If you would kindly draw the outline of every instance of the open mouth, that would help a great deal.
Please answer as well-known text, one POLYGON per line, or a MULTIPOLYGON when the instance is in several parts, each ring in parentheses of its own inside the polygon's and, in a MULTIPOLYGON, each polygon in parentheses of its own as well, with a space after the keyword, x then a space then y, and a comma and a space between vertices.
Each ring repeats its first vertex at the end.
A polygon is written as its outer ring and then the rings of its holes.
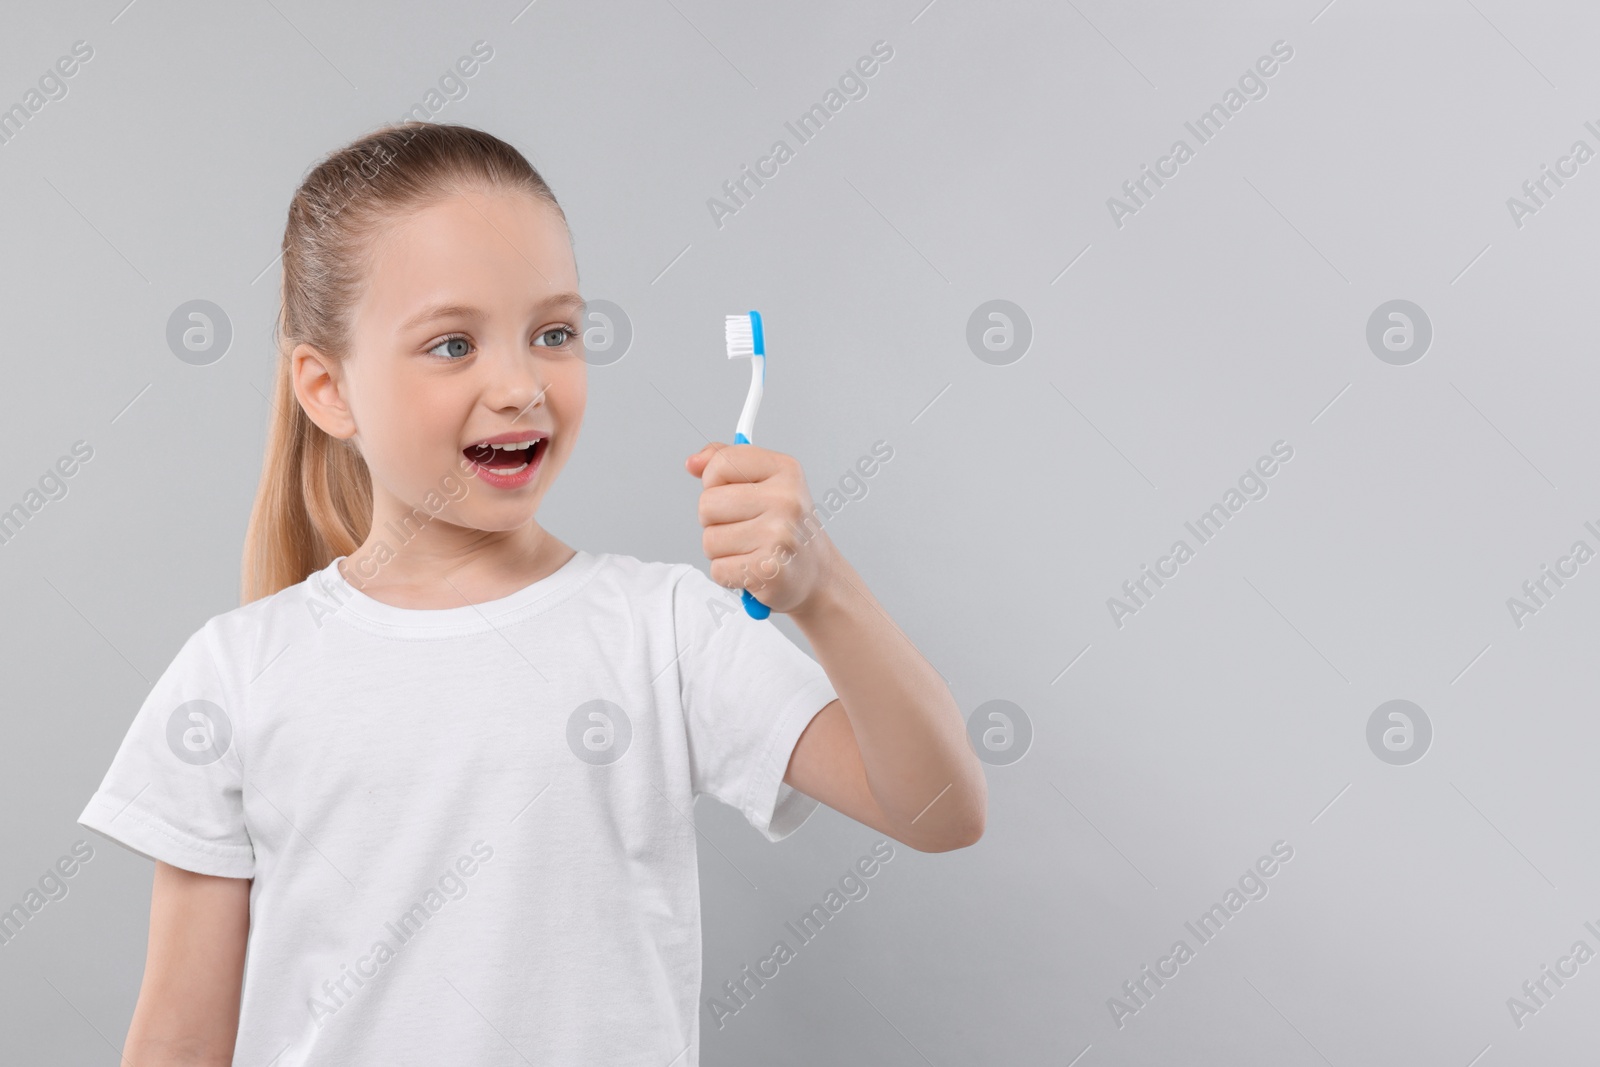
POLYGON ((473 463, 484 470, 502 477, 512 477, 524 472, 537 463, 547 445, 548 438, 542 437, 531 437, 520 441, 475 444, 463 450, 463 454, 473 463))

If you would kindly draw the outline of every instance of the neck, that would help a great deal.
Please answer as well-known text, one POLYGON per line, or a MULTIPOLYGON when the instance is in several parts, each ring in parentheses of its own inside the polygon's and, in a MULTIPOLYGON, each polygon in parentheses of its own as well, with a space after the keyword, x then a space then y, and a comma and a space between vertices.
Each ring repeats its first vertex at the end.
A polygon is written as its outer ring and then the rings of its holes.
POLYGON ((373 525, 363 543, 340 564, 340 572, 351 586, 376 599, 406 607, 449 607, 498 599, 551 573, 571 559, 575 553, 533 520, 509 530, 487 531, 460 526, 422 508, 410 508, 384 495, 375 501, 373 525))

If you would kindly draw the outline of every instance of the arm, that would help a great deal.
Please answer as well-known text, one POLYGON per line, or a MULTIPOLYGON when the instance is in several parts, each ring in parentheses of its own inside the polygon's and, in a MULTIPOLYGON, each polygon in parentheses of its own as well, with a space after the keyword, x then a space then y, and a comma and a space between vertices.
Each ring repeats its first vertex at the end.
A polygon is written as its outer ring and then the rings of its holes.
POLYGON ((773 610, 788 613, 804 633, 839 697, 818 712, 796 743, 784 780, 797 790, 922 852, 946 851, 974 844, 984 832, 987 792, 982 766, 968 741, 964 719, 947 685, 878 603, 823 529, 802 533, 813 522, 812 501, 799 463, 789 456, 754 446, 712 442, 685 461, 687 471, 703 481, 699 512, 712 579, 729 588, 746 587, 773 610))
POLYGON ((232 1061, 238 1025, 243 968, 249 923, 250 880, 203 875, 157 861, 154 877, 146 968, 125 1047, 125 1061, 134 1067, 227 1067, 232 1061))
POLYGON ((803 603, 787 612, 807 638, 839 696, 817 714, 796 743, 785 780, 796 789, 920 851, 934 852, 969 846, 981 838, 986 816, 987 789, 981 763, 970 746, 963 717, 946 683, 876 601, 860 577, 820 530, 802 550, 819 553, 823 578, 803 603))

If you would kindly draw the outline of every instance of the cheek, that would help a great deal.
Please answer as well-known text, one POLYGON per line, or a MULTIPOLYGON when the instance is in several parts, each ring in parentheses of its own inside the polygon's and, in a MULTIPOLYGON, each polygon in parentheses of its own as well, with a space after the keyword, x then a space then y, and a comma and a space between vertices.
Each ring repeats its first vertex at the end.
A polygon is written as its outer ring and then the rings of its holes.
POLYGON ((439 427, 443 420, 444 397, 424 389, 401 388, 397 389, 387 410, 386 421, 391 432, 390 439, 410 451, 423 450, 439 436, 439 427))
POLYGON ((425 377, 401 372, 385 377, 380 386, 381 394, 364 421, 369 439, 379 443, 386 453, 402 461, 406 468, 415 469, 421 462, 436 459, 441 450, 454 451, 462 422, 457 399, 452 390, 439 381, 428 381, 425 377))
POLYGON ((570 425, 581 419, 587 403, 587 365, 580 359, 575 359, 572 363, 564 366, 559 379, 551 384, 550 394, 558 416, 570 425))

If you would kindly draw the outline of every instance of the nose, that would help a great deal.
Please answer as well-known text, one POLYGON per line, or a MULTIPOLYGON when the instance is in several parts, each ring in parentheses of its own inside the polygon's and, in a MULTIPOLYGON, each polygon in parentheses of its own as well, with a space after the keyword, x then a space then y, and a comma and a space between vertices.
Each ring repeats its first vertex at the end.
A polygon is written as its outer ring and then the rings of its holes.
POLYGON ((479 365, 485 368, 484 403, 491 409, 516 416, 543 405, 547 385, 538 360, 530 353, 519 350, 515 345, 498 345, 479 365))

